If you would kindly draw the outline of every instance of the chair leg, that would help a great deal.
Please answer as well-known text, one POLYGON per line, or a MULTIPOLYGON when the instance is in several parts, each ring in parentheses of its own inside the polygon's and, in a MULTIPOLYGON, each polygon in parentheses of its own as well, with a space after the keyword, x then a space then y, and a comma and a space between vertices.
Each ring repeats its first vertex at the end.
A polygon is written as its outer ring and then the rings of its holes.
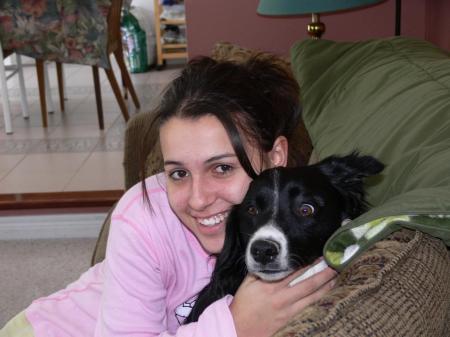
POLYGON ((0 42, 0 86, 3 109, 4 120, 5 128, 5 132, 8 134, 12 134, 13 132, 12 128, 11 113, 9 102, 7 87, 7 83, 5 70, 4 63, 3 50, 0 42))
POLYGON ((128 121, 129 117, 129 115, 128 110, 123 97, 122 96, 120 88, 115 77, 114 73, 112 69, 106 69, 105 67, 105 72, 111 85, 113 91, 115 95, 125 121, 128 121))
POLYGON ((45 86, 45 78, 44 61, 39 59, 36 59, 36 67, 38 82, 39 93, 40 99, 40 103, 43 127, 46 128, 48 127, 47 112, 45 86))
POLYGON ((123 76, 121 76, 122 83, 123 95, 124 99, 127 100, 128 98, 128 92, 123 76))
POLYGON ((48 69, 46 64, 45 62, 43 63, 44 69, 44 81, 46 98, 48 106, 48 112, 49 114, 53 114, 55 110, 55 109, 51 94, 51 89, 49 80, 48 69))
POLYGON ((57 79, 58 83, 59 98, 60 104, 60 108, 61 112, 64 112, 65 110, 64 99, 64 83, 63 72, 62 63, 60 62, 56 62, 57 79))
POLYGON ((20 91, 20 96, 22 112, 23 118, 28 119, 29 117, 29 109, 27 99, 26 89, 24 81, 23 71, 21 59, 20 55, 16 53, 16 60, 18 72, 19 85, 20 91))
POLYGON ((133 100, 135 106, 138 110, 140 108, 140 104, 136 93, 130 76, 126 67, 124 60, 123 51, 121 47, 121 46, 115 49, 114 53, 115 57, 120 69, 122 78, 133 100))
POLYGON ((97 109, 98 120, 99 124, 99 127, 102 131, 104 128, 104 124, 103 113, 102 104, 101 89, 99 77, 99 73, 98 66, 92 66, 95 93, 97 109))

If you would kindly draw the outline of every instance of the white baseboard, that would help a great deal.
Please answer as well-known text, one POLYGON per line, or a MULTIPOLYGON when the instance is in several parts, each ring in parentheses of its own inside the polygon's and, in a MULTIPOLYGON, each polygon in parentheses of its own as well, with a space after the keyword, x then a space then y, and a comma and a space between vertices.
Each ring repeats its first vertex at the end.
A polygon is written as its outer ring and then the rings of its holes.
POLYGON ((93 238, 97 237, 103 223, 107 216, 107 213, 84 213, 82 214, 66 214, 44 215, 5 216, 0 217, 0 240, 38 239, 75 238, 93 238))

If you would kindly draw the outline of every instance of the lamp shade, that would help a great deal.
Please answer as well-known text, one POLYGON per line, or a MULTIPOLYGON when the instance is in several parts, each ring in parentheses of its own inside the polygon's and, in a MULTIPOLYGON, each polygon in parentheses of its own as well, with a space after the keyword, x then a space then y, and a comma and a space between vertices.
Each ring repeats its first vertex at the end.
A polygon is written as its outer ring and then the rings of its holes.
POLYGON ((260 0, 257 10, 257 14, 268 15, 290 15, 314 13, 332 12, 357 7, 366 6, 378 3, 385 0, 260 0))

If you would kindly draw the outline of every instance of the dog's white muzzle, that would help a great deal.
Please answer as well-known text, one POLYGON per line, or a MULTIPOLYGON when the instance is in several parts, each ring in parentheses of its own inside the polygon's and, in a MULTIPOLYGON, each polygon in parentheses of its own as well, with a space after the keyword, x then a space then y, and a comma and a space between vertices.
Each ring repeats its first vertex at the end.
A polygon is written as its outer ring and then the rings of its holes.
POLYGON ((272 223, 269 223, 254 233, 249 242, 246 250, 245 261, 249 272, 256 275, 262 279, 268 281, 275 281, 283 278, 293 271, 289 268, 288 255, 288 242, 284 233, 276 226, 272 223))

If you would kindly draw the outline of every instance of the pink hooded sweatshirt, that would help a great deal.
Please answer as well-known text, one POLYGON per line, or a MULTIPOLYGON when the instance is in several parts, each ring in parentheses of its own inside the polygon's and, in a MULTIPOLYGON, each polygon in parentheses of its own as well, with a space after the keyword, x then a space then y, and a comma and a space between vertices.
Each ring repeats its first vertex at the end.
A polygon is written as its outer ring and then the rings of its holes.
POLYGON ((209 281, 215 262, 203 249, 197 239, 180 221, 170 208, 167 197, 165 177, 161 174, 146 179, 152 210, 145 203, 140 183, 126 192, 117 205, 112 216, 106 260, 92 267, 77 280, 66 288, 47 297, 36 300, 24 311, 33 328, 36 337, 106 337, 125 336, 129 337, 160 336, 199 337, 237 337, 229 305, 233 296, 227 296, 215 302, 204 311, 198 322, 182 326, 183 319, 188 315, 198 293, 209 281))

